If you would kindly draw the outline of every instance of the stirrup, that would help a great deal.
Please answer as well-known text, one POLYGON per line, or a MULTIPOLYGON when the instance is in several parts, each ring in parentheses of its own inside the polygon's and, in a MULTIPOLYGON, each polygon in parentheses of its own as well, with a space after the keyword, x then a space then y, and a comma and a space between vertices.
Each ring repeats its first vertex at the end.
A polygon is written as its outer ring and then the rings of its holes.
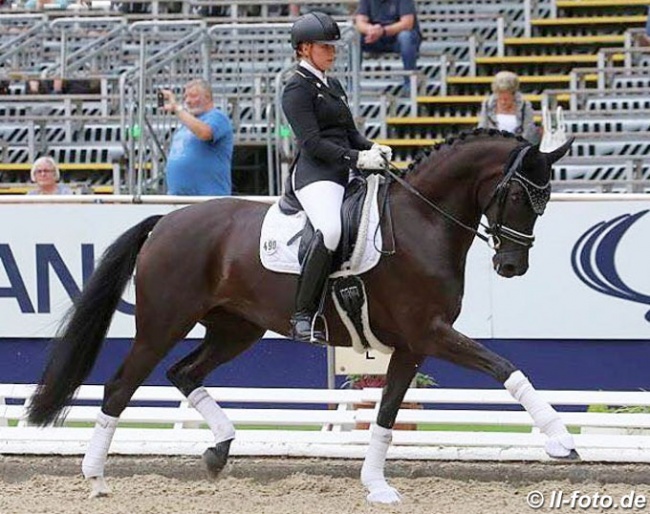
POLYGON ((312 316, 308 314, 302 313, 297 316, 292 317, 291 322, 292 327, 291 336, 296 341, 304 342, 321 345, 326 344, 327 340, 327 330, 324 332, 316 328, 316 318, 323 315, 316 314, 312 316))
POLYGON ((327 345, 329 342, 329 333, 328 326, 326 318, 323 313, 319 310, 314 316, 312 316, 310 336, 310 343, 316 344, 327 345), (323 331, 318 331, 316 328, 316 323, 319 318, 321 317, 324 329, 323 331), (319 339, 314 336, 317 334, 322 334, 324 338, 319 339))

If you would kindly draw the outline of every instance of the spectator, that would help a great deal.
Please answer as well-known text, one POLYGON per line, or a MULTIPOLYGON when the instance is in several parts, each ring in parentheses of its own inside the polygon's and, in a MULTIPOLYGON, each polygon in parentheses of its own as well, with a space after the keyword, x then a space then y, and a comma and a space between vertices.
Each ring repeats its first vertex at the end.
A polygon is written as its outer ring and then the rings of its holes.
POLYGON ((52 83, 50 91, 53 94, 62 94, 64 91, 64 82, 62 78, 56 78, 52 80, 52 83))
POLYGON ((55 160, 47 155, 39 158, 34 162, 30 172, 31 179, 38 187, 26 193, 29 195, 58 195, 72 194, 71 189, 66 185, 58 183, 60 179, 60 172, 57 164, 55 160))
MULTIPOLYGON (((355 19, 355 26, 362 36, 361 45, 362 51, 374 53, 386 53, 393 52, 400 53, 405 71, 416 70, 419 49, 422 37, 420 32, 414 0, 384 0, 380 1, 366 0, 360 0, 355 19)), ((410 77, 404 77, 404 93, 410 93, 410 77)))
POLYGON ((381 169, 386 159, 390 159, 392 151, 389 147, 371 144, 358 130, 347 104, 347 96, 340 82, 326 73, 334 66, 336 54, 335 44, 340 40, 340 28, 329 15, 314 11, 298 18, 291 28, 291 42, 299 62, 294 74, 287 83, 282 94, 282 108, 297 140, 298 153, 292 167, 290 184, 314 228, 315 234, 306 251, 296 294, 296 310, 291 319, 293 339, 306 342, 312 341, 325 342, 325 333, 312 328, 312 319, 317 311, 330 269, 334 252, 338 246, 341 235, 341 208, 345 189, 351 169, 381 169))
POLYGON ((508 71, 501 71, 495 75, 492 85, 492 93, 482 104, 478 128, 493 128, 513 133, 521 136, 533 143, 539 143, 539 129, 534 123, 532 104, 523 98, 523 96, 519 91, 519 78, 515 73, 508 71))
POLYGON ((26 84, 26 93, 29 94, 42 94, 43 92, 41 84, 41 81, 37 79, 29 79, 26 84))
POLYGON ((232 191, 231 170, 234 138, 232 125, 228 117, 214 106, 211 87, 205 80, 197 79, 189 82, 185 85, 184 98, 185 107, 176 101, 175 95, 169 90, 162 91, 165 102, 163 108, 167 111, 175 114, 181 124, 174 134, 167 160, 166 175, 168 194, 177 195, 230 195, 232 191))

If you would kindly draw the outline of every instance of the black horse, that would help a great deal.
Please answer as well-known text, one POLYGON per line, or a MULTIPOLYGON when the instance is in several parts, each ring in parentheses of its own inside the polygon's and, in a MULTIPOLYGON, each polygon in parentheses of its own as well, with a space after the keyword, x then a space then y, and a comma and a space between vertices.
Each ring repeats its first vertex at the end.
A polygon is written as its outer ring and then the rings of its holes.
MULTIPOLYGON (((55 339, 43 377, 29 407, 29 422, 42 426, 55 421, 88 375, 96 359, 120 297, 136 266, 136 337, 129 354, 115 376, 106 384, 102 408, 83 465, 84 476, 92 480, 94 496, 108 492, 103 476, 106 455, 119 417, 135 391, 160 361, 198 322, 207 328, 203 344, 169 369, 168 376, 205 418, 214 433, 216 445, 203 455, 210 470, 217 474, 225 464, 235 429, 201 384, 208 373, 239 355, 262 337, 266 329, 288 335, 297 277, 268 271, 260 265, 258 253, 260 229, 268 204, 231 198, 209 201, 160 216, 149 217, 123 234, 107 250, 55 339)), ((434 356, 487 373, 501 383, 519 400, 548 438, 546 450, 553 457, 576 457, 573 441, 555 411, 541 399, 524 375, 512 364, 451 327, 461 311, 466 256, 484 214, 488 221, 487 231, 495 249, 494 268, 500 276, 511 277, 526 273, 535 220, 541 215, 550 196, 551 165, 568 151, 571 142, 546 155, 522 139, 496 131, 478 130, 444 142, 412 164, 405 177, 387 187, 391 218, 382 220, 382 230, 395 235, 395 252, 363 276, 369 299, 369 315, 374 333, 383 343, 394 348, 387 373, 387 381, 361 477, 372 502, 397 503, 400 495, 384 481, 384 462, 397 412, 411 380, 426 356, 434 356)), ((351 346, 350 339, 330 299, 325 306, 332 345, 351 346)))

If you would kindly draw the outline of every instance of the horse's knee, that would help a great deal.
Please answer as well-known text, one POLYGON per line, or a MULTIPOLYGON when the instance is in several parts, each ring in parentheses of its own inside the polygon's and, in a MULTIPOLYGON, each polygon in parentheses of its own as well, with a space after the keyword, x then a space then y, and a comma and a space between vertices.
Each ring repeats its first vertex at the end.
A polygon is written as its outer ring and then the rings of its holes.
POLYGON ((202 385, 202 381, 191 376, 184 367, 177 365, 173 365, 166 373, 167 379, 187 397, 190 393, 202 385))

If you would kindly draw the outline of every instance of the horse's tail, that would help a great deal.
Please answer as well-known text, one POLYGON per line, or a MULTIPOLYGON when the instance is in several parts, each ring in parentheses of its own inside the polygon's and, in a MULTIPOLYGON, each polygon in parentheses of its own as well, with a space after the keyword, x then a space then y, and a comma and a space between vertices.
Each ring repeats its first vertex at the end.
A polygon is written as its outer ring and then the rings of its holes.
POLYGON ((40 382, 28 407, 28 419, 30 423, 42 426, 50 424, 61 418, 63 409, 89 374, 95 362, 122 294, 134 270, 138 254, 150 232, 162 216, 158 215, 148 218, 131 228, 123 234, 105 251, 96 269, 80 295, 66 314, 53 341, 46 367, 40 382))

